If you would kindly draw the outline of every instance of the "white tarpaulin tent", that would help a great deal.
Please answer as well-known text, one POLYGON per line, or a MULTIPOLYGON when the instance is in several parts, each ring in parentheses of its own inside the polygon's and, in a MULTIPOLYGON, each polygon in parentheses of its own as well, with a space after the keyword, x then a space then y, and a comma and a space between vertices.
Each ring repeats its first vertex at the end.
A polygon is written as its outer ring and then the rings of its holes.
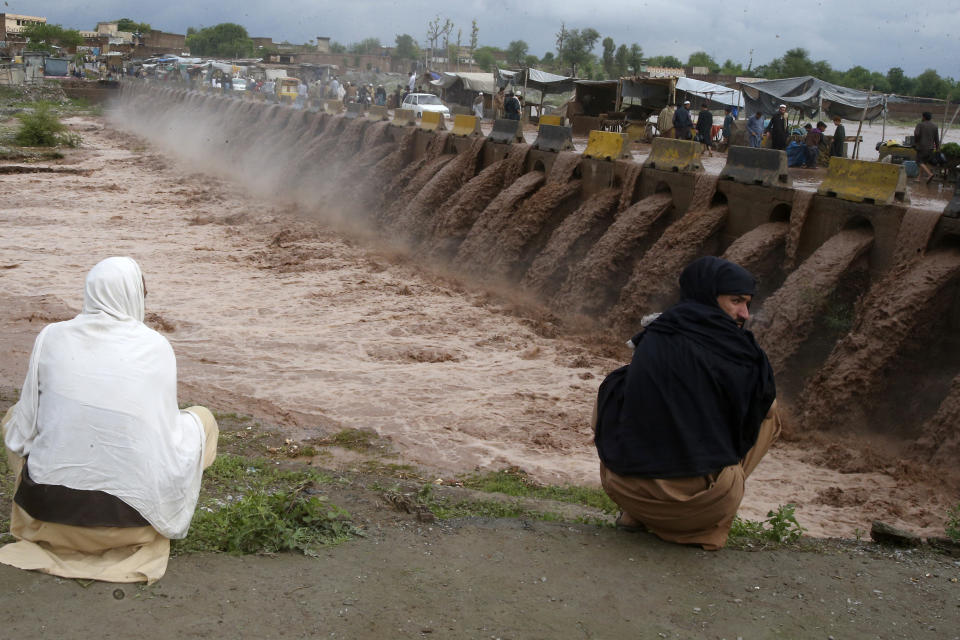
POLYGON ((811 76, 803 76, 793 78, 741 83, 748 114, 759 111, 769 116, 776 112, 779 104, 785 104, 788 108, 800 110, 809 117, 815 117, 820 109, 829 117, 838 116, 850 120, 873 120, 883 114, 886 96, 878 93, 869 94, 864 91, 833 84, 811 76))
POLYGON ((430 84, 442 89, 448 89, 452 87, 460 80, 463 90, 477 92, 481 92, 492 94, 496 92, 496 86, 493 73, 453 72, 445 72, 441 74, 439 79, 430 81, 430 84))

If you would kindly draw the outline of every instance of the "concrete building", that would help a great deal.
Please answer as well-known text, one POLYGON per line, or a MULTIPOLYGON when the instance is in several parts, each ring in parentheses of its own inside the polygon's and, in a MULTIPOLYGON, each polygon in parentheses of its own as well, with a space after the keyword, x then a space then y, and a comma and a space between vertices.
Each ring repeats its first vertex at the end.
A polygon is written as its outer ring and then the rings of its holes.
POLYGON ((0 13, 0 28, 2 28, 2 32, 0 32, 0 40, 6 41, 12 36, 18 37, 27 26, 34 24, 46 24, 48 18, 44 17, 5 13, 0 13))

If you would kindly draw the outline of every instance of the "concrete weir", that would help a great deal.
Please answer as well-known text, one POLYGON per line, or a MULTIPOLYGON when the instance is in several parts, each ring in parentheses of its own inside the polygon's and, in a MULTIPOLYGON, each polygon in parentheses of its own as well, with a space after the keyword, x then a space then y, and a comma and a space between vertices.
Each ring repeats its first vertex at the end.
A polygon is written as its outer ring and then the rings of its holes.
POLYGON ((677 271, 687 260, 704 255, 731 255, 748 262, 762 280, 753 308, 760 340, 776 357, 781 399, 805 404, 795 412, 809 429, 846 427, 897 433, 915 439, 945 401, 960 370, 960 225, 956 217, 914 214, 905 202, 883 195, 897 191, 901 176, 879 177, 867 167, 846 168, 849 181, 865 175, 854 200, 796 190, 784 175, 781 160, 765 150, 738 149, 719 178, 702 173, 697 145, 675 141, 656 143, 644 168, 630 159, 581 156, 567 150, 554 152, 518 141, 510 122, 495 127, 496 137, 462 137, 412 126, 390 126, 356 110, 343 114, 304 112, 249 99, 131 83, 123 88, 118 109, 125 121, 148 136, 180 131, 182 139, 203 131, 202 159, 211 169, 249 183, 281 185, 304 205, 338 217, 369 223, 394 239, 399 236, 417 253, 448 262, 453 269, 485 279, 499 278, 537 298, 561 315, 580 314, 592 318, 618 342, 636 331, 642 315, 663 309, 678 298, 677 271), (859 370, 852 376, 843 365, 853 358, 859 370), (917 366, 935 356, 937 367, 917 366), (903 285, 915 289, 908 295, 897 289, 903 285), (887 340, 893 326, 898 340, 887 340))

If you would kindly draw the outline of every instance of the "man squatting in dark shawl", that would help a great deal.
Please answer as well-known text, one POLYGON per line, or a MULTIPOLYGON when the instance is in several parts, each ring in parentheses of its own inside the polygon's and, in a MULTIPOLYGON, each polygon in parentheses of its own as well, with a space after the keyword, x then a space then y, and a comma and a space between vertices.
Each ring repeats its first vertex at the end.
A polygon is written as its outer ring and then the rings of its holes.
POLYGON ((741 266, 712 256, 689 263, 680 276, 682 301, 668 309, 631 340, 636 347, 630 364, 611 373, 600 386, 595 423, 595 442, 601 462, 601 482, 607 494, 623 509, 617 524, 624 528, 646 529, 665 540, 714 550, 723 547, 744 493, 744 483, 780 432, 773 372, 765 354, 742 324, 749 318, 748 306, 755 292, 755 278, 741 266))

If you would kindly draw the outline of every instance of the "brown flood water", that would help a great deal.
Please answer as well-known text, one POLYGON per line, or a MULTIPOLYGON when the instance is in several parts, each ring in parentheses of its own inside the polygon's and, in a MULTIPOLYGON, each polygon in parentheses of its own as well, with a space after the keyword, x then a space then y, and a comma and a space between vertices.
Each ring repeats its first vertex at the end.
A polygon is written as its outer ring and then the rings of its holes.
MULTIPOLYGON (((243 190, 242 182, 225 182, 202 170, 204 158, 173 155, 164 155, 143 140, 110 130, 97 120, 73 119, 69 124, 85 136, 85 148, 66 161, 90 174, 0 176, 0 220, 9 231, 0 247, 0 276, 8 304, 24 308, 7 319, 27 328, 4 339, 3 384, 19 388, 30 350, 31 316, 44 321, 68 316, 80 306, 83 276, 98 259, 122 253, 139 260, 149 281, 149 321, 165 333, 177 351, 182 401, 206 402, 221 410, 244 412, 285 426, 294 438, 345 428, 370 428, 394 442, 399 462, 421 464, 441 475, 518 465, 543 482, 597 485, 597 463, 588 421, 599 380, 629 357, 606 358, 597 351, 597 336, 567 335, 542 309, 485 290, 484 286, 429 269, 357 232, 338 232, 315 217, 322 209, 305 209, 243 190), (64 311, 32 316, 52 301, 64 311)), ((942 514, 949 499, 878 468, 846 473, 816 460, 805 444, 777 444, 749 482, 741 515, 758 520, 778 504, 797 502, 799 518, 814 536, 851 535, 878 517, 930 534, 942 530, 942 514), (868 491, 884 498, 852 505, 836 496, 858 496, 868 491)), ((515 179, 485 210, 516 207, 544 183, 543 173, 515 179)), ((644 218, 656 218, 667 204, 658 196, 642 207, 644 218)), ((700 211, 707 227, 723 216, 722 207, 700 211)), ((432 160, 407 173, 405 185, 432 160)))

